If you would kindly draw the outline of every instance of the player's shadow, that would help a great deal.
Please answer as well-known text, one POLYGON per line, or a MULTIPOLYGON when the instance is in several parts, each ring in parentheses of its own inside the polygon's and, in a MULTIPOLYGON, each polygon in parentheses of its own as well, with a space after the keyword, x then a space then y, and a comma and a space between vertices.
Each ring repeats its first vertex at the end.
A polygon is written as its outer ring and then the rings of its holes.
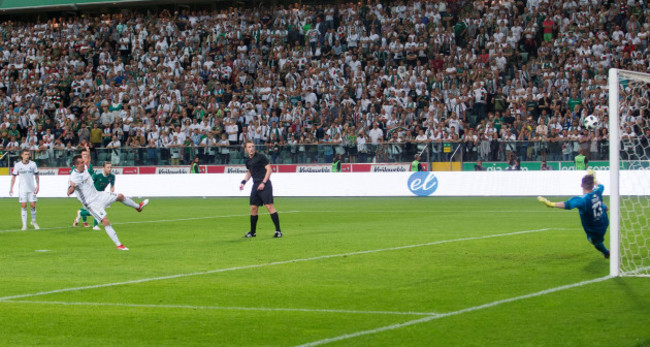
POLYGON ((603 260, 606 260, 604 259, 599 259, 597 258, 586 264, 584 268, 585 272, 598 276, 602 276, 604 271, 605 271, 606 274, 609 270, 609 263, 603 260))

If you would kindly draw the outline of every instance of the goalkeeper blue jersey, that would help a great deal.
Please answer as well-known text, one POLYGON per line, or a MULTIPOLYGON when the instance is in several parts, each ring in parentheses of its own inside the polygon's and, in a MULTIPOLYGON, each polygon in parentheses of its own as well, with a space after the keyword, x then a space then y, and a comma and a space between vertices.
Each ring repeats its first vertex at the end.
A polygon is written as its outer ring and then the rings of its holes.
POLYGON ((609 222, 607 212, 607 207, 603 201, 602 196, 604 189, 604 185, 599 185, 594 188, 592 192, 579 197, 574 197, 565 202, 565 209, 568 210, 578 208, 583 228, 584 228, 585 232, 590 233, 604 234, 608 228, 609 222))

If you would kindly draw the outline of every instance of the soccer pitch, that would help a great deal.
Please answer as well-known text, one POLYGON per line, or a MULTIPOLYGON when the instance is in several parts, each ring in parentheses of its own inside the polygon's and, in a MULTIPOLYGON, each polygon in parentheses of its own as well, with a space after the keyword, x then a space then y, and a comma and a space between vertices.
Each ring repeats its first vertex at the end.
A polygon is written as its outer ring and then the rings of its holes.
POLYGON ((177 346, 181 345, 250 346, 348 345, 353 346, 524 346, 650 346, 650 278, 608 278, 609 263, 586 240, 577 212, 545 208, 532 198, 432 198, 275 198, 285 237, 273 240, 274 227, 267 213, 260 214, 256 239, 241 238, 249 229, 248 198, 196 198, 153 199, 142 214, 115 202, 108 212, 119 238, 131 251, 118 252, 104 231, 70 226, 80 205, 76 199, 39 199, 38 220, 41 230, 20 231, 20 210, 17 199, 0 199, 0 345, 92 345, 177 346))

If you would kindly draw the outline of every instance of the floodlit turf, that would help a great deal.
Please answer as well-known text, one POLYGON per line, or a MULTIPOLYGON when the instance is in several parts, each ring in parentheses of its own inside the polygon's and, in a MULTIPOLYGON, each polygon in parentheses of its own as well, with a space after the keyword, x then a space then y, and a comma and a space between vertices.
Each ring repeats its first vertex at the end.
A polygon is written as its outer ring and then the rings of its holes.
POLYGON ((38 204, 38 221, 42 230, 20 231, 20 211, 16 199, 0 199, 0 345, 172 346, 187 345, 230 346, 291 346, 309 344, 364 346, 645 346, 650 345, 650 278, 608 278, 609 264, 586 240, 576 212, 544 208, 533 198, 431 198, 277 198, 276 203, 285 237, 273 240, 274 227, 267 213, 260 216, 256 239, 241 238, 249 227, 247 199, 153 199, 142 214, 116 202, 107 212, 120 238, 131 251, 119 252, 103 231, 70 227, 79 203, 73 199, 41 199, 38 204))

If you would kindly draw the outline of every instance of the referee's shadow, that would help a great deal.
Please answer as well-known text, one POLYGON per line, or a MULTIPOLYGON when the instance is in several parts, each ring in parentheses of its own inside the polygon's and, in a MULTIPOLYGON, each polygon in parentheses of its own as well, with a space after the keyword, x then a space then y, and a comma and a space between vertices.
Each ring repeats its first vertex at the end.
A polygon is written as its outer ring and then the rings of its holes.
POLYGON ((258 233, 256 237, 252 238, 246 238, 242 236, 231 238, 224 240, 223 240, 219 242, 230 243, 251 242, 257 241, 272 240, 282 240, 282 238, 273 238, 273 233, 272 233, 267 236, 266 234, 262 234, 258 233))

